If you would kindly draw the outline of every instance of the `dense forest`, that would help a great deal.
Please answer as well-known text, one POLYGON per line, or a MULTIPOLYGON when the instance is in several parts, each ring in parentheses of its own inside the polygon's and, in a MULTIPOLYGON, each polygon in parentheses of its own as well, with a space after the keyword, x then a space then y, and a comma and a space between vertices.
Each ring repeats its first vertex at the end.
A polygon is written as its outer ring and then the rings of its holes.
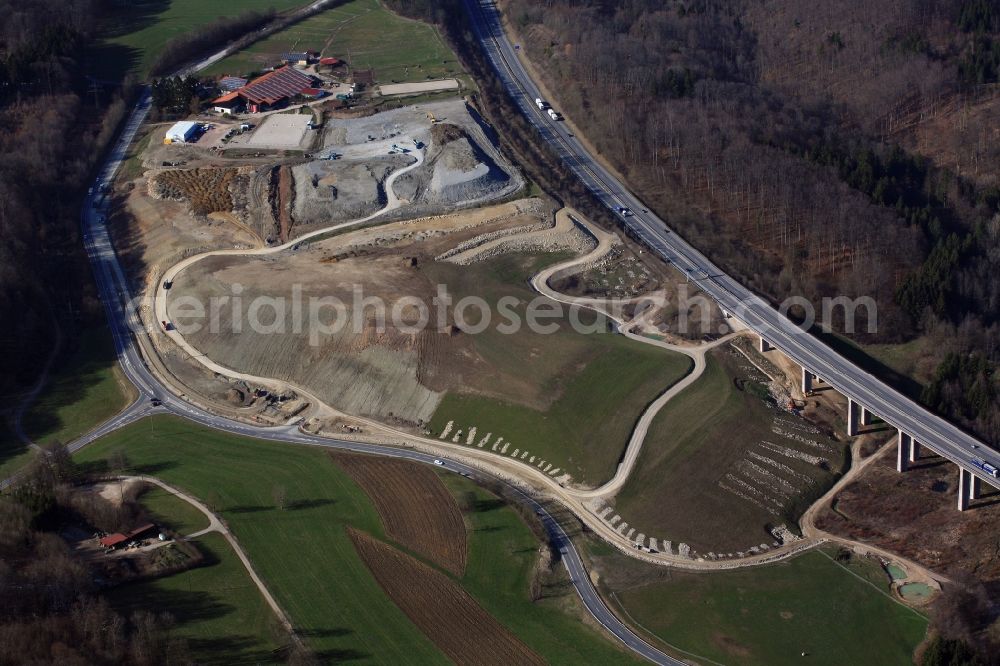
POLYGON ((853 337, 862 344, 919 341, 925 351, 915 397, 995 444, 1000 443, 997 366, 1000 361, 1000 281, 993 276, 1000 254, 1000 139, 995 132, 1000 110, 1000 6, 993 0, 845 0, 805 5, 787 0, 720 2, 709 0, 547 0, 504 0, 503 13, 559 103, 647 201, 694 244, 774 303, 798 294, 818 304, 824 296, 873 296, 878 304, 877 331, 869 333, 863 321, 853 337))
POLYGON ((93 574, 69 548, 57 530, 68 521, 96 525, 103 521, 108 528, 120 528, 121 512, 95 494, 87 499, 67 492, 80 475, 64 447, 52 447, 29 466, 15 490, 0 499, 0 630, 0 664, 127 664, 143 665, 192 663, 186 642, 172 635, 174 621, 171 617, 138 610, 127 617, 117 613, 99 593, 93 574))
POLYGON ((57 343, 56 325, 69 330, 78 319, 100 311, 96 302, 86 294, 89 272, 78 236, 78 210, 93 166, 127 109, 117 93, 105 88, 90 89, 79 61, 88 46, 98 7, 90 0, 0 0, 0 107, 0 257, 0 348, 6 365, 0 376, 0 394, 6 402, 32 381, 57 343))

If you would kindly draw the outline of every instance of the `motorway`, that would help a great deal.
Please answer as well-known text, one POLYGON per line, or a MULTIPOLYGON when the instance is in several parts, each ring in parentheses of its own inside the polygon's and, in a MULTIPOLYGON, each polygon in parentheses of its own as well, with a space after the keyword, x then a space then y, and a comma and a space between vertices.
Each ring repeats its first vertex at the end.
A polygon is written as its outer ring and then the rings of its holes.
MULTIPOLYGON (((168 390, 151 371, 133 334, 142 335, 143 327, 132 300, 127 280, 104 222, 108 201, 98 186, 86 198, 81 214, 82 233, 100 297, 104 304, 118 359, 124 374, 137 388, 140 397, 122 412, 83 437, 69 444, 70 451, 76 451, 102 436, 151 414, 170 413, 208 427, 238 435, 294 444, 318 446, 403 459, 425 464, 435 464, 435 456, 412 450, 325 438, 302 431, 296 426, 262 427, 227 419, 204 410, 168 390), (153 406, 154 398, 162 403, 153 406)), ((577 550, 563 527, 538 501, 507 481, 466 465, 445 459, 445 468, 479 481, 489 479, 506 487, 514 497, 531 508, 542 522, 551 544, 559 551, 572 583, 589 613, 627 648, 654 663, 675 666, 684 664, 650 645, 624 625, 606 605, 593 585, 577 550)), ((151 96, 147 88, 131 113, 97 178, 99 184, 112 182, 150 108, 151 96)), ((222 56, 215 54, 191 68, 192 72, 222 56)), ((9 478, 0 487, 10 484, 9 478)))
POLYGON ((694 282, 726 312, 740 320, 795 362, 888 423, 996 488, 1000 488, 1000 480, 987 475, 970 462, 973 457, 982 458, 1000 468, 1000 454, 948 421, 934 414, 846 359, 740 284, 670 229, 664 220, 654 214, 634 195, 560 122, 554 121, 535 105, 535 99, 545 97, 528 73, 503 28, 499 12, 492 0, 464 0, 476 36, 506 89, 521 111, 567 167, 619 218, 633 235, 694 282), (633 213, 625 218, 619 212, 621 206, 633 213))

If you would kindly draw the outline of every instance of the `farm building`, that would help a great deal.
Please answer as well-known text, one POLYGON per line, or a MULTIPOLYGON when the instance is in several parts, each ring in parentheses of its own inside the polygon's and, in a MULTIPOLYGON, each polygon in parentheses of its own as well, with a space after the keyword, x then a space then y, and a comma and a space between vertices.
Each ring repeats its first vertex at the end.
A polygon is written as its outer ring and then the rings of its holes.
POLYGON ((307 52, 294 52, 292 53, 285 53, 281 55, 281 61, 287 64, 295 64, 304 66, 310 64, 311 60, 311 55, 307 52))
POLYGON ((154 523, 147 523, 136 528, 126 534, 118 533, 111 534, 100 539, 100 543, 104 548, 114 550, 126 545, 130 540, 144 537, 156 529, 154 523))
POLYGON ((165 144, 178 143, 183 143, 188 141, 196 135, 198 128, 197 123, 189 121, 181 121, 176 123, 166 132, 164 142, 165 144))
POLYGON ((248 79, 234 76, 224 76, 219 79, 218 84, 219 89, 224 92, 232 92, 241 88, 248 84, 248 79))
POLYGON ((224 115, 231 115, 239 110, 243 105, 243 101, 236 90, 225 94, 212 101, 213 110, 224 115))
POLYGON ((338 66, 343 63, 339 58, 333 57, 324 57, 319 59, 319 65, 323 66, 334 67, 338 66))
POLYGON ((266 74, 254 80, 236 92, 246 103, 248 110, 252 113, 260 112, 285 103, 290 99, 299 95, 305 90, 313 87, 313 81, 311 77, 289 66, 285 66, 266 74))

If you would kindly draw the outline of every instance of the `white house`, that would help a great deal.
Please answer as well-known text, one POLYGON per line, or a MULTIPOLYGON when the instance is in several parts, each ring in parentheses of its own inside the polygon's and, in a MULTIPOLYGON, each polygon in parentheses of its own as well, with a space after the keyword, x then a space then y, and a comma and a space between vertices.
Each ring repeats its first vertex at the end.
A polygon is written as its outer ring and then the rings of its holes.
POLYGON ((196 134, 198 127, 197 123, 189 121, 181 121, 174 124, 166 133, 164 141, 165 144, 176 143, 183 143, 188 141, 196 134))

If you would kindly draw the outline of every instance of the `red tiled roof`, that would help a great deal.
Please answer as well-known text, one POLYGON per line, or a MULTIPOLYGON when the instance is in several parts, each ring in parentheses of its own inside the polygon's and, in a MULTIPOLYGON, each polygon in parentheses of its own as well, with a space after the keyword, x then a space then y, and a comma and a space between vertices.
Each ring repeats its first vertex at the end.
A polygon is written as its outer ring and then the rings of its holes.
POLYGON ((235 100, 239 95, 239 91, 235 91, 224 94, 211 102, 214 104, 220 104, 229 102, 235 100))
POLYGON ((302 90, 311 86, 313 82, 309 76, 293 68, 286 66, 268 73, 256 79, 237 91, 240 96, 255 104, 273 104, 279 100, 300 94, 302 90))
POLYGON ((129 538, 124 535, 120 533, 115 533, 99 539, 102 546, 110 548, 127 540, 129 538))
POLYGON ((324 57, 319 59, 319 65, 337 65, 342 61, 338 58, 334 57, 324 57))

